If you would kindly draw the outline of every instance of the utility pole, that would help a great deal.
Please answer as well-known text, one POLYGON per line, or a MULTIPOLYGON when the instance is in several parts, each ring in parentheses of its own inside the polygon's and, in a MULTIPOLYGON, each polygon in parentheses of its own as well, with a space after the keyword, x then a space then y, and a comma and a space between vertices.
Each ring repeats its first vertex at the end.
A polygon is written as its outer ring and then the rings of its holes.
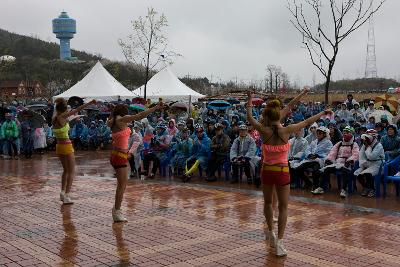
MULTIPOLYGON (((372 14, 369 20, 368 36, 367 49, 366 61, 365 74, 365 78, 377 78, 377 72, 376 59, 375 46, 374 25, 373 15, 372 14)), ((371 0, 371 8, 373 4, 373 0, 371 0)), ((372 13, 372 8, 371 11, 372 13)))

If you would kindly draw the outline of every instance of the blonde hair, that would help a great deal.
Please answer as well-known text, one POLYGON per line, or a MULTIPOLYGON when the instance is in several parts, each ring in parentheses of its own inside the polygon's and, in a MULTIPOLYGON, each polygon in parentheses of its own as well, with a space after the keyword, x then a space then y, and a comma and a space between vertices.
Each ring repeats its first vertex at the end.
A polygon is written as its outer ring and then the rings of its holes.
POLYGON ((266 107, 263 111, 262 116, 261 123, 265 125, 266 121, 272 122, 273 121, 279 121, 280 119, 280 112, 281 104, 279 100, 276 99, 269 102, 268 103, 266 107))

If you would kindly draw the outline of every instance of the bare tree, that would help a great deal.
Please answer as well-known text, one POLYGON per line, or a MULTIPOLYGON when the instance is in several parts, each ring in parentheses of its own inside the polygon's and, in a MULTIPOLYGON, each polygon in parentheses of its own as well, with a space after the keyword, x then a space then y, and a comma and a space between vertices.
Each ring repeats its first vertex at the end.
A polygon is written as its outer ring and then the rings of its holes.
POLYGON ((275 65, 268 65, 266 69, 267 71, 267 79, 269 83, 269 88, 271 91, 272 93, 273 89, 274 73, 275 73, 276 67, 275 65))
POLYGON ((302 42, 304 46, 308 51, 312 63, 325 78, 325 102, 328 103, 328 96, 332 73, 338 54, 340 44, 352 33, 358 29, 369 20, 372 15, 377 12, 386 0, 379 0, 379 3, 375 9, 372 4, 372 0, 287 0, 288 5, 287 7, 292 16, 291 22, 296 29, 302 34, 302 42), (313 16, 305 17, 310 10, 313 16), (322 19, 326 20, 327 25, 323 25, 322 19), (324 11, 328 12, 322 15, 324 11))
POLYGON ((168 25, 168 21, 164 14, 158 15, 158 14, 153 7, 148 8, 146 17, 140 17, 136 20, 132 22, 132 27, 133 33, 128 36, 128 40, 125 43, 121 38, 118 42, 127 61, 136 67, 142 67, 145 71, 144 97, 146 100, 146 90, 150 72, 155 69, 158 64, 163 60, 167 63, 172 63, 174 58, 181 55, 168 49, 168 39, 163 32, 168 25))

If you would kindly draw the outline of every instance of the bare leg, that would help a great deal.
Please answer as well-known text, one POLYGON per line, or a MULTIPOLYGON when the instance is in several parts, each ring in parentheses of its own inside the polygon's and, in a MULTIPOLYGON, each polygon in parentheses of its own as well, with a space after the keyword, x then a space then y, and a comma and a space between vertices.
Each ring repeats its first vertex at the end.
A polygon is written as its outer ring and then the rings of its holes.
POLYGON ((277 186, 276 189, 278 200, 279 215, 278 220, 278 239, 283 239, 285 229, 287 221, 288 211, 288 205, 290 189, 290 185, 287 185, 283 186, 277 186))
MULTIPOLYGON (((273 189, 272 200, 272 206, 273 212, 275 215, 278 209, 278 199, 276 190, 276 186, 275 185, 273 189)), ((274 215, 273 219, 276 220, 275 218, 276 218, 274 215)))
POLYGON ((61 155, 60 154, 59 158, 61 162, 63 169, 61 185, 61 191, 65 192, 66 191, 67 177, 67 159, 65 156, 61 155))
POLYGON ((120 210, 123 198, 124 193, 126 186, 128 178, 128 169, 129 168, 126 167, 122 168, 116 169, 117 177, 117 187, 115 197, 115 202, 114 206, 115 210, 120 210))
POLYGON ((67 177, 66 188, 65 192, 68 194, 70 192, 72 185, 73 181, 75 178, 75 158, 74 153, 70 153, 72 154, 67 155, 66 161, 67 169, 67 177))
POLYGON ((263 185, 264 205, 264 214, 268 228, 269 231, 273 231, 273 219, 272 200, 273 190, 274 186, 268 185, 263 185))

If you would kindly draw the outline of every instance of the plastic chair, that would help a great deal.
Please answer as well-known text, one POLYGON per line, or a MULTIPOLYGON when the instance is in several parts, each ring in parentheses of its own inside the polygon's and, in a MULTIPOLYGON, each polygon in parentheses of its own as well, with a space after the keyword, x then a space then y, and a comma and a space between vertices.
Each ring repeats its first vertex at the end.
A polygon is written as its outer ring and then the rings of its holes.
MULTIPOLYGON (((357 190, 356 181, 356 179, 354 175, 354 171, 359 168, 359 163, 360 162, 356 161, 353 166, 352 170, 349 172, 351 173, 345 174, 350 176, 349 179, 347 191, 350 194, 357 190)), ((342 180, 343 175, 345 175, 342 170, 337 170, 335 175, 336 175, 337 180, 337 184, 338 188, 341 188, 341 186, 343 179, 342 180)))
POLYGON ((395 172, 396 174, 399 172, 400 168, 399 163, 400 165, 400 156, 397 157, 391 161, 385 163, 384 165, 384 169, 383 188, 383 196, 385 197, 387 194, 387 183, 389 180, 394 181, 396 190, 396 196, 398 197, 400 194, 400 176, 390 175, 389 174, 389 168, 395 172))

